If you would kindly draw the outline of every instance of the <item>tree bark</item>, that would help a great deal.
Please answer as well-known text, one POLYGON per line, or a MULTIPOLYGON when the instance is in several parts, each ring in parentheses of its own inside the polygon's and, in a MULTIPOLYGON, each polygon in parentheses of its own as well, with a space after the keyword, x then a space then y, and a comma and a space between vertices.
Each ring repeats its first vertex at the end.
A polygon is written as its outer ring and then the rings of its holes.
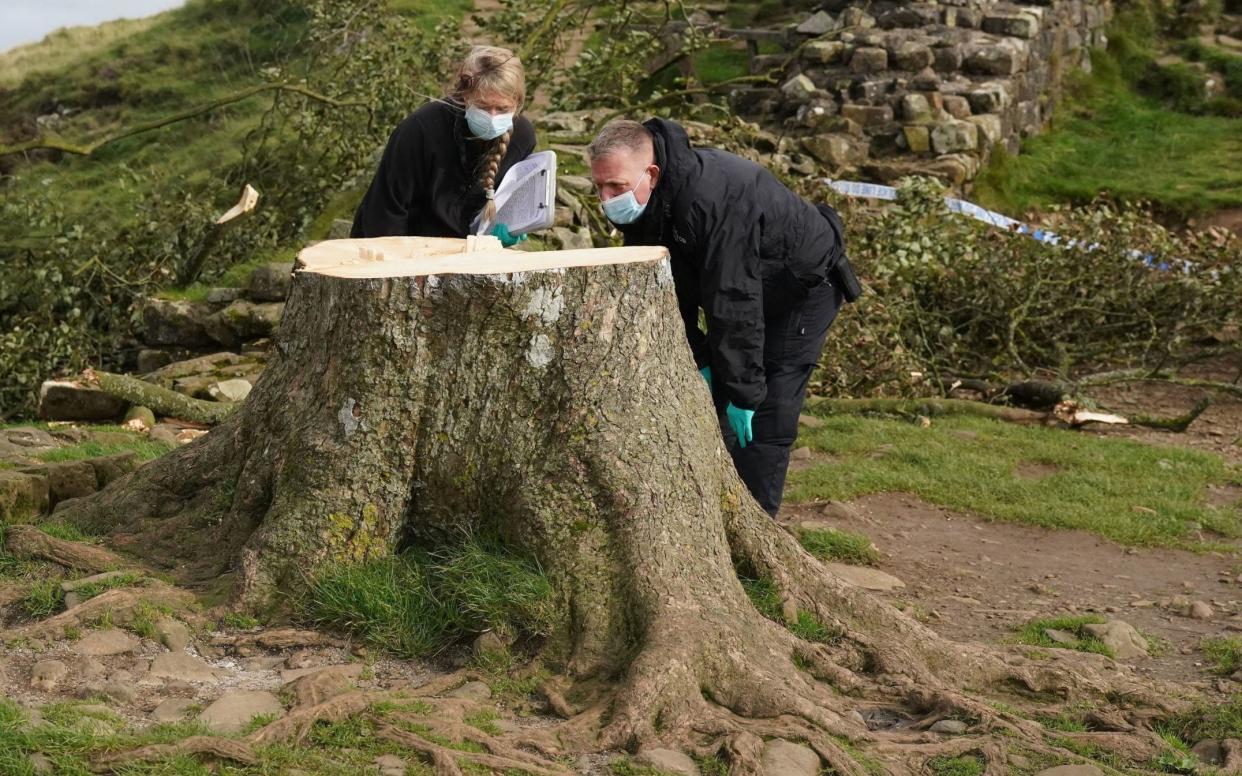
MULTIPOLYGON (((1012 681, 1030 690, 1169 701, 1060 655, 1038 661, 950 643, 887 604, 834 578, 754 502, 732 468, 708 394, 688 352, 667 258, 628 249, 531 253, 488 249, 460 256, 461 243, 389 237, 370 241, 334 241, 303 252, 270 363, 245 403, 213 431, 63 510, 64 518, 193 582, 233 573, 237 601, 259 610, 273 606, 327 561, 360 561, 389 554, 405 536, 427 543, 470 529, 488 528, 538 558, 560 593, 566 621, 544 652, 581 690, 564 694, 580 713, 563 724, 561 739, 596 749, 662 741, 716 742, 737 757, 736 773, 755 772, 753 736, 806 739, 841 774, 864 772, 837 739, 876 740, 849 712, 863 703, 896 702, 931 723, 952 713, 968 715, 983 727, 1038 739, 1031 725, 966 696, 960 687, 985 688, 1012 681), (809 611, 837 635, 830 644, 807 642, 756 612, 739 582, 738 567, 773 582, 791 615, 809 611), (606 679, 607 693, 586 692, 606 679)), ((925 756, 895 739, 885 758, 904 763, 925 756)))

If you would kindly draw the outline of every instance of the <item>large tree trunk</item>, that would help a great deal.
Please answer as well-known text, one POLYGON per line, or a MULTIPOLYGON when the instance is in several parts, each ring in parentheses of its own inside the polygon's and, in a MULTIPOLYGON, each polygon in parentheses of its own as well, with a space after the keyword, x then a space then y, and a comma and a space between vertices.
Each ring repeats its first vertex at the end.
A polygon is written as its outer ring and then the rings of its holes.
MULTIPOLYGON (((1141 690, 1128 677, 1067 656, 1037 661, 947 642, 911 618, 833 577, 760 509, 735 474, 705 387, 692 365, 665 255, 659 249, 530 253, 490 250, 412 260, 409 252, 462 251, 460 242, 389 238, 326 243, 304 251, 269 365, 245 404, 214 431, 64 510, 66 518, 194 583, 234 573, 236 600, 259 610, 272 605, 325 562, 374 558, 390 553, 407 532, 425 542, 464 528, 488 528, 538 558, 562 595, 566 622, 555 640, 563 673, 575 679, 619 679, 614 692, 576 697, 584 710, 563 731, 598 747, 664 740, 727 745, 740 774, 754 770, 756 735, 806 739, 840 773, 864 772, 833 735, 864 742, 878 740, 850 711, 880 704, 899 704, 926 726, 951 713, 977 719, 979 732, 1000 729, 1038 743, 1040 731, 959 691, 1013 682, 1035 691, 1092 696, 1141 690), (737 567, 774 582, 784 598, 787 618, 808 611, 839 634, 832 644, 806 642, 755 611, 738 580, 737 567)), ((907 730, 874 751, 898 773, 934 750, 907 730)))

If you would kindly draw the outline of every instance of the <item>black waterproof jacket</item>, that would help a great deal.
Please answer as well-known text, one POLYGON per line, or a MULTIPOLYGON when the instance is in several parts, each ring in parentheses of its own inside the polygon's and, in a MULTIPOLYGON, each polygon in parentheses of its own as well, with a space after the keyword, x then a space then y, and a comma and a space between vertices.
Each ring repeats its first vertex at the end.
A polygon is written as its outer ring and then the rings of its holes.
MULTIPOLYGON (((466 125, 463 105, 449 100, 429 102, 408 115, 391 134, 374 178, 355 215, 351 233, 354 238, 393 236, 465 237, 470 231, 470 224, 486 203, 479 172, 482 159, 495 141, 483 141, 473 136, 466 125)), ((497 185, 511 166, 527 157, 535 147, 535 133, 531 121, 520 115, 515 117, 513 131, 506 154, 498 168, 497 185)))
POLYGON ((826 217, 760 165, 724 151, 692 148, 682 126, 656 117, 644 123, 654 133, 655 159, 662 173, 642 217, 633 224, 620 227, 627 245, 663 245, 669 249, 679 305, 697 367, 711 365, 714 384, 739 408, 756 409, 766 396, 764 353, 765 319, 786 313, 827 277, 843 253, 840 238, 826 217), (699 329, 699 308, 705 312, 707 333, 699 329))

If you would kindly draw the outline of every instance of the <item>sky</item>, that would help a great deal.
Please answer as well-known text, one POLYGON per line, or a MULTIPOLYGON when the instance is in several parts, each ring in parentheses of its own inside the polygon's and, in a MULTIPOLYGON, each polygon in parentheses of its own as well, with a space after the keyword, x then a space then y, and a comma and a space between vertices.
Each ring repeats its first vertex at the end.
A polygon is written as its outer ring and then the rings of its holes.
POLYGON ((49 32, 64 26, 91 25, 119 18, 138 18, 181 5, 185 0, 0 0, 0 52, 15 46, 40 40, 49 32))

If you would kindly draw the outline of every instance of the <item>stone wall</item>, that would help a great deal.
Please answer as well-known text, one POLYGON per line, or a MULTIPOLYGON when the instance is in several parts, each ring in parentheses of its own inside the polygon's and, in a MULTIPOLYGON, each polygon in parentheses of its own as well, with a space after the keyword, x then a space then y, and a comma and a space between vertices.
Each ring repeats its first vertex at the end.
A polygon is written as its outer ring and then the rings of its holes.
MULTIPOLYGON (((1038 3, 1008 3, 983 0, 940 0, 936 2, 845 2, 837 0, 787 30, 785 39, 798 53, 778 88, 740 89, 730 97, 737 113, 783 135, 774 161, 797 172, 890 181, 919 170, 959 185, 969 182, 997 144, 1016 154, 1021 139, 1044 129, 1059 98, 1064 76, 1075 69, 1090 68, 1089 47, 1105 45, 1105 25, 1113 13, 1109 0, 1048 0, 1038 3)), ((751 70, 762 72, 783 61, 788 55, 753 56, 751 70)))

